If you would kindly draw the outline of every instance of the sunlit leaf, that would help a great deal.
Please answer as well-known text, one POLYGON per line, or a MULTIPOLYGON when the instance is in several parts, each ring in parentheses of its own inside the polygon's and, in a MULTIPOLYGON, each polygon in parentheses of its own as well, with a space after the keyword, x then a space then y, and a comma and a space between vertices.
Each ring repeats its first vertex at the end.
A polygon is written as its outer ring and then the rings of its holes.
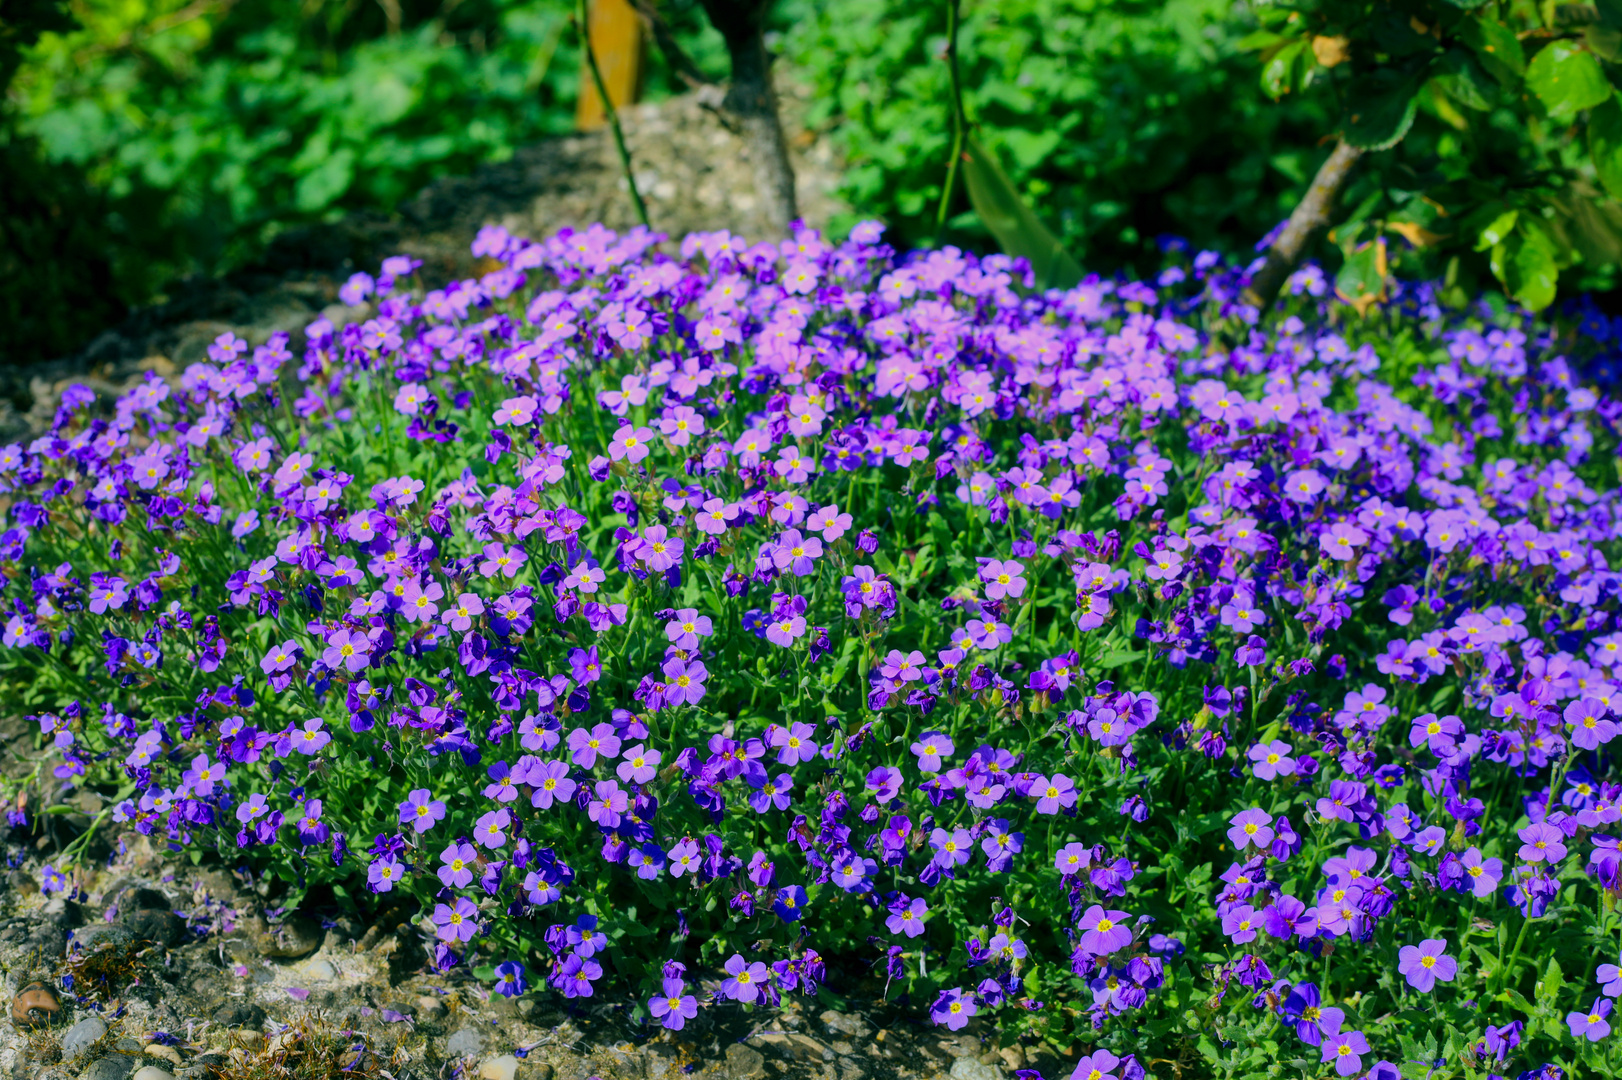
POLYGON ((1579 112, 1599 105, 1612 95, 1613 91, 1599 63, 1592 54, 1579 48, 1573 41, 1556 40, 1540 51, 1527 68, 1526 77, 1527 86, 1544 106, 1553 121, 1568 121, 1579 112))
POLYGON ((1510 28, 1494 18, 1468 18, 1460 25, 1460 36, 1471 48, 1486 70, 1505 85, 1512 85, 1522 78, 1526 70, 1524 54, 1520 41, 1510 28))
POLYGON ((962 167, 965 183, 973 208, 1007 255, 1026 258, 1030 263, 1039 288, 1070 288, 1082 279, 1081 268, 1055 235, 1044 225, 1023 199, 998 162, 973 136, 968 139, 962 167))

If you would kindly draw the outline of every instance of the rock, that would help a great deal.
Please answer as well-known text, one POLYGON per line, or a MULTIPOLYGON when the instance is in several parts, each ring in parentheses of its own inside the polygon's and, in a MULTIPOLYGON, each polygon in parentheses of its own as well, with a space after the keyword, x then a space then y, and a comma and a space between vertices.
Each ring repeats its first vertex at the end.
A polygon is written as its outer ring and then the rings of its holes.
POLYGON ((238 1028, 242 1027, 257 1028, 263 1024, 266 1015, 263 1009, 257 1005, 245 1002, 227 1002, 216 1009, 212 1015, 212 1019, 225 1028, 238 1028))
POLYGON ((478 1074, 481 1080, 515 1080, 519 1064, 518 1060, 515 1055, 508 1054, 487 1061, 482 1065, 478 1074))
POLYGON ((313 916, 301 913, 290 913, 277 924, 270 924, 263 919, 257 920, 253 934, 253 944, 260 955, 270 958, 297 958, 305 956, 318 948, 324 935, 320 920, 313 916))
POLYGON ((477 1056, 484 1047, 484 1038, 473 1028, 463 1028, 451 1035, 446 1042, 446 1057, 453 1059, 477 1056))
POLYGON ((39 892, 39 883, 35 876, 23 870, 19 869, 10 872, 6 878, 7 884, 21 895, 27 896, 39 892))
POLYGON ((301 977, 314 982, 329 981, 337 977, 336 968, 328 961, 320 959, 315 959, 300 965, 297 969, 301 977))
POLYGON ((1017 1045, 1000 1048, 997 1052, 1009 1070, 1017 1070, 1025 1068, 1026 1060, 1023 1048, 1017 1045))
POLYGON ((77 903, 60 896, 51 899, 40 910, 40 915, 49 922, 64 929, 72 929, 83 925, 85 920, 82 907, 77 903))
POLYGON ((154 942, 167 947, 171 947, 181 943, 186 936, 186 923, 177 915, 168 909, 140 909, 124 913, 118 922, 130 932, 135 939, 154 942))
POLYGON ((132 1055, 139 1055, 142 1050, 142 1043, 132 1038, 126 1037, 120 1037, 115 1042, 114 1049, 121 1053, 132 1055))
POLYGON ((75 951, 88 952, 104 945, 123 945, 132 944, 136 938, 127 927, 114 924, 98 924, 74 931, 72 942, 75 951))
POLYGON ((61 1043, 64 1056, 71 1059, 79 1056, 108 1034, 108 1026, 99 1016, 89 1016, 77 1022, 64 1033, 61 1039, 61 1043))
POLYGON ((1000 1068, 971 1058, 959 1058, 953 1064, 949 1073, 951 1080, 1003 1080, 1003 1074, 1000 1068))
POLYGON ((25 985, 13 999, 11 1014, 14 1023, 24 1028, 47 1024, 60 1013, 61 1006, 59 1000, 53 991, 43 983, 35 981, 25 985))
POLYGON ((830 1009, 821 1013, 818 1020, 831 1032, 844 1035, 855 1040, 865 1039, 874 1031, 873 1027, 858 1015, 840 1012, 830 1009))
POLYGON ((415 998, 415 1004, 420 1020, 436 1020, 442 1018, 446 1013, 446 1009, 443 1003, 436 997, 425 995, 415 998))
POLYGON ((182 1064, 180 1053, 174 1047, 156 1043, 151 1043, 142 1048, 141 1052, 147 1056, 159 1058, 166 1060, 177 1066, 182 1064))
POLYGON ((729 1080, 754 1080, 765 1075, 765 1058, 760 1052, 741 1043, 734 1043, 726 1049, 726 1067, 729 1080))
POLYGON ((105 900, 110 903, 116 903, 123 911, 148 910, 170 910, 173 906, 168 896, 161 891, 127 878, 115 883, 106 891, 105 900))
POLYGON ((127 1080, 131 1075, 135 1062, 134 1058, 120 1054, 115 1054, 97 1060, 80 1074, 80 1080, 127 1080))
POLYGON ((132 1080, 177 1080, 173 1074, 159 1067, 149 1065, 137 1070, 133 1075, 132 1080))

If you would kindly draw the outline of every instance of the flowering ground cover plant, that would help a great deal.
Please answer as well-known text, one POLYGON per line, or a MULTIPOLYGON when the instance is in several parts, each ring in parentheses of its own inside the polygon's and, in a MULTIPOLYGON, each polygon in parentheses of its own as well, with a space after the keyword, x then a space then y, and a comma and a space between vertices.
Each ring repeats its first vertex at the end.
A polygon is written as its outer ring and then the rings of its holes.
POLYGON ((779 246, 590 229, 533 243, 487 227, 474 243, 486 275, 423 293, 405 256, 346 286, 374 315, 355 325, 311 324, 302 358, 280 336, 255 349, 228 333, 173 386, 154 377, 106 409, 85 389, 67 394, 48 434, 0 452, 6 498, 3 679, 57 752, 43 786, 93 785, 115 803, 104 823, 294 885, 414 899, 440 969, 471 968, 501 991, 631 1000, 649 1025, 679 1030, 707 1008, 770 1008, 785 995, 826 992, 900 1001, 950 1029, 986 1022, 1078 1047, 1077 1077, 1612 1075, 1611 1003, 1621 992, 1619 794, 1608 746, 1619 724, 1618 403, 1582 381, 1579 337, 1509 311, 1444 312, 1424 286, 1364 321, 1330 299, 1315 268, 1292 279, 1294 314, 1264 328, 1236 299, 1244 274, 1205 255, 1179 259, 1153 285, 1090 279, 1069 292, 1030 293, 1021 264, 945 250, 898 258, 869 224, 836 245, 807 230, 779 246))

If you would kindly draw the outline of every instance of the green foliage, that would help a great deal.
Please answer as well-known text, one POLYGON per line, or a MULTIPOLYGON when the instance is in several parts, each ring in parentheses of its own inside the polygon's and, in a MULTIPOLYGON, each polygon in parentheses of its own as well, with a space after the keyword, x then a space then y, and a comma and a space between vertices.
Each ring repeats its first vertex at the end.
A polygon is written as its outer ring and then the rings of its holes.
MULTIPOLYGON (((1131 263, 1146 272, 1157 264, 1152 241, 1167 232, 1227 250, 1246 249, 1287 213, 1316 166, 1316 141, 1334 112, 1317 100, 1270 106, 1237 45, 1256 25, 1246 12, 1223 0, 999 0, 964 0, 959 45, 967 112, 986 148, 1004 164, 1015 187, 1079 260, 1098 270, 1131 263)), ((785 52, 813 87, 813 124, 831 128, 847 157, 846 197, 859 215, 885 217, 907 241, 930 236, 949 152, 949 95, 945 62, 946 4, 875 0, 781 0, 785 52)), ((962 195, 952 240, 992 244, 991 232, 962 195)))
POLYGON ((1288 7, 1256 4, 1264 26, 1258 83, 1271 95, 1294 93, 1343 104, 1339 122, 1324 129, 1370 152, 1344 202, 1352 211, 1335 236, 1348 259, 1375 235, 1404 239, 1403 271, 1416 275, 1443 271, 1456 283, 1448 299, 1462 303, 1489 272, 1508 294, 1536 311, 1553 302, 1561 286, 1598 288, 1611 284, 1622 252, 1622 204, 1622 115, 1613 86, 1622 52, 1622 4, 1533 4, 1525 0, 1471 5, 1439 0, 1313 0, 1288 7), (1278 57, 1297 57, 1282 75, 1278 57))
MULTIPOLYGON (((509 156, 519 145, 571 128, 580 65, 566 0, 466 0, 462 3, 292 4, 271 0, 200 6, 181 0, 90 0, 79 7, 82 29, 41 35, 10 89, 10 122, 37 144, 45 164, 82 171, 109 202, 101 227, 118 269, 117 292, 127 302, 145 301, 178 273, 227 269, 249 258, 280 229, 361 207, 391 208, 430 180, 509 156)), ((714 62, 720 53, 694 4, 676 4, 666 14, 698 60, 714 62)), ((651 55, 647 90, 656 97, 670 82, 656 53, 651 55)))

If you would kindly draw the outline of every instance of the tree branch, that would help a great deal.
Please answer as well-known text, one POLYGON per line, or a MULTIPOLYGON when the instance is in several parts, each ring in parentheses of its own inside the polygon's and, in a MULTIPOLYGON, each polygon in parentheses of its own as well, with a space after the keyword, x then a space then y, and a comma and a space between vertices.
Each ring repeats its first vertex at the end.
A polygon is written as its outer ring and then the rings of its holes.
POLYGON ((1313 234, 1328 224, 1335 202, 1345 185, 1354 166, 1364 151, 1342 140, 1319 169, 1306 193, 1269 249, 1265 263, 1242 294, 1243 299, 1264 312, 1273 304, 1285 282, 1296 266, 1313 234))
POLYGON ((763 38, 764 22, 771 0, 701 0, 711 22, 724 38, 731 60, 731 81, 722 107, 737 117, 755 176, 757 195, 762 201, 770 227, 781 237, 788 235, 792 223, 798 218, 794 178, 771 81, 770 60, 763 38))

